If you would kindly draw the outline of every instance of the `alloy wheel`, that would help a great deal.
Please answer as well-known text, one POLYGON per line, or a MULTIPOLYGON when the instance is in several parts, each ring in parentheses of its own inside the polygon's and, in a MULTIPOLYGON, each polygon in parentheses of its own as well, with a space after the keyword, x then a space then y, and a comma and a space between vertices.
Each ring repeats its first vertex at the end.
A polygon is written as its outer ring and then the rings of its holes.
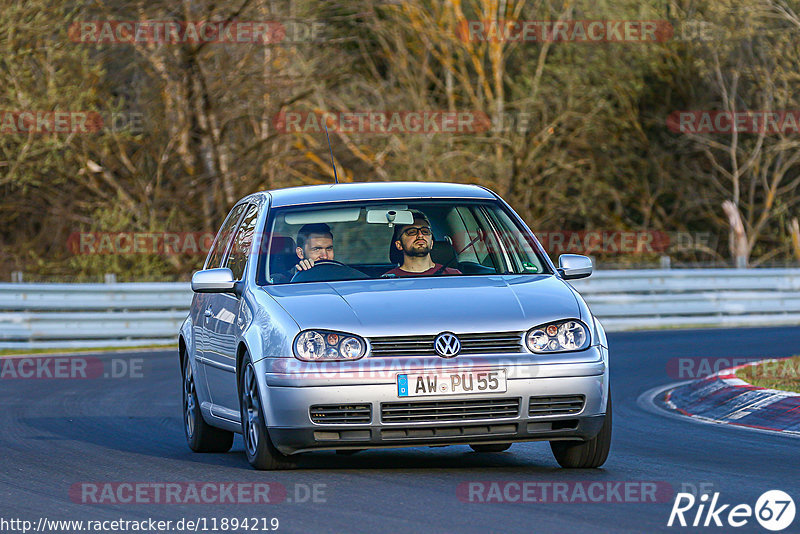
POLYGON ((187 436, 189 438, 193 437, 195 429, 195 416, 194 412, 196 407, 196 391, 191 366, 187 364, 186 369, 184 383, 184 419, 187 436))
POLYGON ((245 369, 244 386, 242 393, 242 402, 244 409, 244 436, 247 449, 250 455, 254 456, 257 450, 260 438, 259 432, 260 404, 256 379, 252 364, 249 363, 245 369))

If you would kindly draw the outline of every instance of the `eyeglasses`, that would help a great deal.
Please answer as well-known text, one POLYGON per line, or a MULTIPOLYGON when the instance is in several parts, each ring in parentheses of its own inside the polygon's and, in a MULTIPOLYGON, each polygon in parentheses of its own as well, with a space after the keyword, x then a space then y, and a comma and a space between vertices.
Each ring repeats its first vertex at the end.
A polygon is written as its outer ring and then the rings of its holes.
POLYGON ((408 236, 416 236, 419 234, 423 236, 431 236, 433 231, 428 227, 412 227, 402 231, 403 235, 408 236))

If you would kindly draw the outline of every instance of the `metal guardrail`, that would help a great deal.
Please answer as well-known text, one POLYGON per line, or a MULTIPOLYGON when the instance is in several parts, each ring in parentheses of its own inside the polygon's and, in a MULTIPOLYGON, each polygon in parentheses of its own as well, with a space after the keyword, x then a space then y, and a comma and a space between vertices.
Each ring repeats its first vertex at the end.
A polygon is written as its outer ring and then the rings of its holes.
POLYGON ((587 279, 574 281, 573 285, 584 297, 592 310, 600 319, 608 331, 644 329, 756 326, 800 324, 800 269, 683 269, 679 270, 661 270, 599 271, 587 279))
POLYGON ((0 349, 16 348, 85 347, 120 347, 172 343, 176 341, 178 329, 185 318, 192 298, 192 293, 187 283, 114 283, 110 284, 0 284, 0 349))
MULTIPOLYGON (((685 270, 640 270, 598 271, 590 278, 573 282, 609 331, 644 329, 753 326, 800 324, 800 269, 689 269, 685 270)), ((186 315, 192 296, 187 283, 116 283, 112 284, 0 284, 0 348, 99 347, 121 347, 175 342, 178 329, 186 315)))

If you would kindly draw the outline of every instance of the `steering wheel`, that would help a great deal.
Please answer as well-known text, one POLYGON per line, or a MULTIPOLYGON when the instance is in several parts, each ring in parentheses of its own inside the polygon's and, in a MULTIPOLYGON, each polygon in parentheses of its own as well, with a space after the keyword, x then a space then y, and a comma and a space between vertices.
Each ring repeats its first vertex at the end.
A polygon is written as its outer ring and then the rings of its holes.
POLYGON ((296 272, 289 282, 335 281, 340 280, 369 279, 368 275, 341 262, 335 260, 325 259, 315 261, 314 267, 310 269, 296 272))
POLYGON ((314 266, 328 264, 343 266, 347 267, 346 266, 345 264, 336 260, 328 259, 318 259, 320 260, 316 260, 314 266))

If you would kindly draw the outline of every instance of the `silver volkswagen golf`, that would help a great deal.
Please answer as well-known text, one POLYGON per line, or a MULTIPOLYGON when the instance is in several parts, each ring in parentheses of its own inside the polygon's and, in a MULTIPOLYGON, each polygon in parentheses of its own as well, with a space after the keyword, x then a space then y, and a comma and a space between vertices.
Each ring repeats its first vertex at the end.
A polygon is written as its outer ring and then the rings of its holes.
POLYGON ((524 222, 498 195, 483 187, 442 183, 402 183, 397 182, 308 186, 256 193, 238 201, 222 225, 202 269, 192 276, 193 303, 179 334, 185 436, 195 452, 224 452, 231 449, 234 433, 243 434, 247 460, 257 469, 292 468, 298 453, 329 449, 345 454, 371 448, 465 445, 480 453, 502 452, 516 442, 548 440, 556 460, 562 467, 600 467, 609 455, 612 423, 607 342, 603 328, 567 280, 590 276, 592 268, 589 258, 563 254, 556 268, 524 222))

